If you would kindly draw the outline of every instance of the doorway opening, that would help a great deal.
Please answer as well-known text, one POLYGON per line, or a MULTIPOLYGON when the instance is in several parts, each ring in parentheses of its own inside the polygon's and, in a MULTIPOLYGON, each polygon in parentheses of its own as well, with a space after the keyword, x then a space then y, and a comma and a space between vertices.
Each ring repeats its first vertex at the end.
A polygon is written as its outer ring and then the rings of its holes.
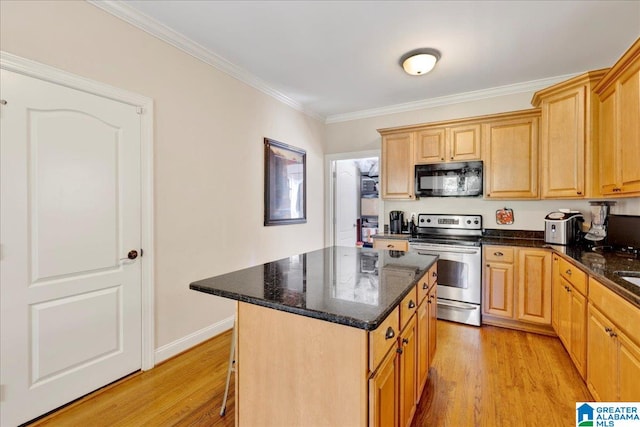
POLYGON ((331 175, 332 179, 331 188, 331 223, 330 242, 337 246, 356 246, 373 247, 373 235, 377 234, 379 229, 379 214, 382 210, 380 206, 379 155, 363 154, 351 157, 331 160, 331 175))

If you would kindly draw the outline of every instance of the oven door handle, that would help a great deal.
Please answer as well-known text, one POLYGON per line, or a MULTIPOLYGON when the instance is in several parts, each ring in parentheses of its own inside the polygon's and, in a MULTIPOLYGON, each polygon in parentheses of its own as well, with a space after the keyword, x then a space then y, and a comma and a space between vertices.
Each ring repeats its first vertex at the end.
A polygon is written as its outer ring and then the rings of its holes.
POLYGON ((457 303, 451 302, 446 302, 438 299, 437 304, 439 306, 449 307, 451 308, 470 311, 478 309, 479 307, 475 305, 468 304, 456 302, 457 303))
POLYGON ((442 249, 438 248, 428 249, 423 249, 425 250, 429 250, 434 252, 422 252, 420 248, 417 248, 417 253, 420 255, 436 255, 440 253, 444 253, 467 254, 477 254, 480 252, 477 250, 473 250, 453 249, 442 249))

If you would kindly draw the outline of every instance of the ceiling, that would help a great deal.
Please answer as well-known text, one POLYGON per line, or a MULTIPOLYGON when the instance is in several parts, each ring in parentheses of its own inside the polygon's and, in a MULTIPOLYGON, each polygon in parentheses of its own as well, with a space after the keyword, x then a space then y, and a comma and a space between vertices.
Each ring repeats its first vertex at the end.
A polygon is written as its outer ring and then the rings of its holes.
POLYGON ((99 6, 207 61, 236 77, 302 110, 330 121, 413 103, 556 77, 611 66, 640 35, 640 1, 208 1, 128 0, 99 6), (407 76, 399 64, 400 57, 410 50, 429 47, 439 50, 442 57, 431 73, 421 76, 407 76))

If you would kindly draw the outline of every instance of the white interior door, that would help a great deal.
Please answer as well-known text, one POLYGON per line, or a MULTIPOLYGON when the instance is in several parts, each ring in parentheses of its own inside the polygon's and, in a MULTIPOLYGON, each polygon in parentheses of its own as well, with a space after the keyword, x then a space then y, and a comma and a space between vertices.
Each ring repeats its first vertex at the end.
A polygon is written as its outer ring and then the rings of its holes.
POLYGON ((140 118, 134 106, 1 69, 1 98, 7 102, 0 109, 0 203, 1 263, 0 280, 0 380, 2 388, 0 425, 11 426, 25 422, 141 368, 141 259, 126 259, 130 250, 140 251, 140 118))
POLYGON ((360 173, 355 160, 338 160, 336 164, 335 194, 336 194, 335 210, 336 220, 336 235, 335 244, 339 246, 355 246, 357 239, 357 227, 359 196, 359 183, 360 173))

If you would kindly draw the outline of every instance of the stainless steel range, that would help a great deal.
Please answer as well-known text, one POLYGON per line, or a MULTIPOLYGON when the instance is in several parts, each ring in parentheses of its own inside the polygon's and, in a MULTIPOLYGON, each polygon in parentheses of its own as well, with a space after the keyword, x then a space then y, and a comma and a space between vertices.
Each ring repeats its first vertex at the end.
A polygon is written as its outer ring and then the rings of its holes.
POLYGON ((425 255, 439 255, 438 270, 438 303, 437 318, 478 326, 481 324, 481 256, 482 216, 476 215, 418 214, 417 235, 410 239, 410 250, 425 255))

